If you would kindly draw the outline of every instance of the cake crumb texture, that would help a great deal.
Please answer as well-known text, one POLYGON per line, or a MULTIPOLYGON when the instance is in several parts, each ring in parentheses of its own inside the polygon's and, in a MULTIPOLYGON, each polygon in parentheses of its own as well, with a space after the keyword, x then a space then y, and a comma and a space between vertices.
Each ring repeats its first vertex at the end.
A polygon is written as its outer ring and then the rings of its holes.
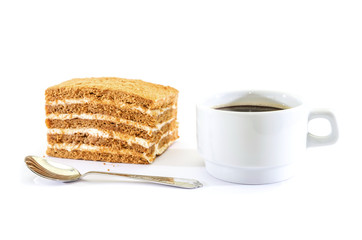
POLYGON ((80 78, 72 79, 46 89, 45 98, 46 125, 48 129, 47 139, 48 143, 47 154, 54 157, 121 163, 150 164, 155 160, 156 156, 161 155, 172 143, 178 139, 177 104, 178 90, 169 86, 164 86, 135 79, 130 79, 111 77, 102 77, 100 78, 80 78))
POLYGON ((93 99, 106 99, 117 102, 122 102, 130 104, 137 105, 152 109, 167 106, 176 99, 179 91, 171 87, 147 82, 141 80, 110 77, 103 77, 99 78, 80 78, 72 79, 51 87, 46 90, 46 101, 53 101, 58 99, 73 98, 80 99, 85 97, 93 99))

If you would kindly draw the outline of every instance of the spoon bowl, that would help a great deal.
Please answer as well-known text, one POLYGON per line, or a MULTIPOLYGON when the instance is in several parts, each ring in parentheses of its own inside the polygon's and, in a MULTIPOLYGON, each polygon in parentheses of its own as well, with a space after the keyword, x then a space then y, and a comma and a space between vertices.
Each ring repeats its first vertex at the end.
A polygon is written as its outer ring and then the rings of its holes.
POLYGON ((53 180, 65 182, 71 182, 79 180, 86 175, 91 174, 102 174, 120 176, 122 177, 136 179, 141 181, 159 184, 182 188, 186 188, 190 189, 202 187, 203 185, 199 181, 192 179, 179 178, 158 176, 138 175, 134 174, 114 173, 110 172, 92 171, 82 174, 76 169, 72 167, 57 163, 52 162, 44 158, 36 156, 25 156, 25 162, 27 166, 32 172, 41 177, 53 180))
POLYGON ((43 158, 35 156, 28 156, 25 158, 25 162, 27 166, 31 171, 39 176, 49 179, 54 180, 65 182, 69 182, 76 181, 80 179, 82 175, 80 174, 78 170, 69 166, 58 163, 51 162, 43 158))

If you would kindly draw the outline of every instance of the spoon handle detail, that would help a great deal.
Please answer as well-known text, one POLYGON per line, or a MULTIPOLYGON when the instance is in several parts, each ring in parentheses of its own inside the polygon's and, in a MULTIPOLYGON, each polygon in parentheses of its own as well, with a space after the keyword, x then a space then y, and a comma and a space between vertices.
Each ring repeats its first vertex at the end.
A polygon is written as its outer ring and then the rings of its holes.
POLYGON ((82 177, 89 174, 98 174, 111 175, 134 179, 142 181, 147 182, 166 185, 171 186, 190 189, 202 187, 202 183, 197 180, 194 179, 178 178, 171 177, 155 176, 142 175, 132 174, 117 173, 109 172, 94 171, 90 171, 82 175, 82 177))

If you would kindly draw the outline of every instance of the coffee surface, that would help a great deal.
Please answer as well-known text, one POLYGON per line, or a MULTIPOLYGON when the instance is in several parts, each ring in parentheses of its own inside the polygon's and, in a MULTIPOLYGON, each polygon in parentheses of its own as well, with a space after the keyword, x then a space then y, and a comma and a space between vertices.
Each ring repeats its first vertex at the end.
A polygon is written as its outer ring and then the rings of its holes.
POLYGON ((287 109, 285 108, 271 106, 259 105, 235 105, 233 106, 226 106, 214 108, 217 110, 220 110, 238 112, 262 112, 273 111, 277 111, 287 109))

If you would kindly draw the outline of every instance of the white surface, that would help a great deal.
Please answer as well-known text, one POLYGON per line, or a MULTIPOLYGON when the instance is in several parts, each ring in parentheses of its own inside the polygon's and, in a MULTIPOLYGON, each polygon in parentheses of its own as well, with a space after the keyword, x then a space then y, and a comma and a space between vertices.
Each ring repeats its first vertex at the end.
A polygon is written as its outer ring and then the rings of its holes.
POLYGON ((360 220, 362 213, 361 135, 360 88, 362 57, 361 1, 181 1, 39 1, 0 1, 1 153, 1 239, 36 239, 65 239, 121 239, 261 239, 361 239, 360 220), (72 77, 115 76, 140 79, 173 86, 180 90, 179 105, 180 139, 154 166, 137 168, 100 166, 112 170, 123 170, 198 178, 206 185, 198 190, 185 190, 139 183, 97 182, 84 182, 64 184, 39 179, 24 167, 23 159, 26 155, 43 153, 46 145, 46 130, 44 124, 44 89, 72 77), (309 149, 294 178, 277 184, 258 186, 236 185, 217 180, 207 174, 196 151, 195 104, 199 99, 213 92, 241 89, 263 89, 287 91, 304 97, 312 107, 328 107, 335 112, 340 129, 340 140, 334 146, 309 149))
POLYGON ((338 138, 338 128, 333 113, 326 111, 309 109, 303 101, 292 95, 283 92, 271 91, 244 90, 220 93, 206 99, 197 104, 196 110, 197 134, 197 145, 199 153, 205 161, 207 172, 219 179, 236 183, 253 184, 262 184, 279 182, 288 179, 293 175, 294 163, 303 160, 307 147, 332 145, 338 138), (282 111, 256 112, 241 112, 216 110, 215 107, 244 105, 250 105, 255 104, 265 106, 285 106, 289 108, 282 111), (326 136, 322 136, 309 133, 308 128, 308 121, 316 118, 325 119, 332 125, 331 133, 326 136))

